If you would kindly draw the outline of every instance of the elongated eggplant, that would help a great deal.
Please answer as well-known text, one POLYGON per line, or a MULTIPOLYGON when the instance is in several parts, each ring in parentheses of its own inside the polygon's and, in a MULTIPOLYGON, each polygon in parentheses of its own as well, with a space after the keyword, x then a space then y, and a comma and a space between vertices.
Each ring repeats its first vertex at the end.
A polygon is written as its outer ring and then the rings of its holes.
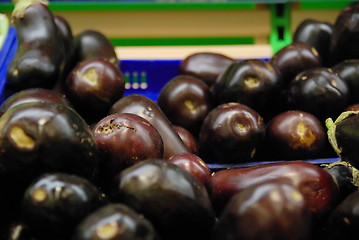
POLYGON ((18 90, 33 87, 39 87, 50 88, 55 85, 61 74, 65 63, 64 46, 57 27, 55 23, 53 15, 47 6, 47 2, 43 0, 20 0, 16 2, 14 10, 12 14, 12 20, 16 29, 18 44, 17 52, 9 65, 7 72, 7 84, 9 88, 18 90))
POLYGON ((147 97, 143 95, 137 94, 131 94, 123 97, 113 104, 108 114, 120 113, 118 112, 127 113, 131 113, 136 114, 144 118, 150 122, 158 131, 163 139, 164 147, 164 159, 167 159, 176 154, 189 152, 182 140, 175 130, 172 124, 167 117, 156 103, 147 97))
POLYGON ((221 170, 212 175, 212 200, 217 212, 221 212, 223 208, 228 202, 231 197, 236 193, 242 191, 246 188, 252 185, 274 180, 289 183, 297 187, 304 196, 308 204, 310 211, 314 214, 316 218, 321 218, 327 215, 334 207, 338 203, 339 192, 338 188, 332 177, 327 171, 320 167, 313 164, 301 161, 293 161, 289 162, 282 162, 263 165, 256 167, 238 168, 221 170))

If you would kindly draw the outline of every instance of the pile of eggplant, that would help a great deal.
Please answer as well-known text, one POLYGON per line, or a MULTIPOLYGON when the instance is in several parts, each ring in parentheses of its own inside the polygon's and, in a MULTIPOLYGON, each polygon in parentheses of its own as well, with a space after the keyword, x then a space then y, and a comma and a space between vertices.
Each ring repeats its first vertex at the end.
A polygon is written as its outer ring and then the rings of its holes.
POLYGON ((359 44, 359 2, 351 2, 331 23, 308 18, 299 25, 293 35, 293 42, 276 52, 269 60, 257 59, 234 59, 220 53, 206 52, 193 53, 181 61, 177 75, 163 86, 156 101, 139 94, 126 95, 125 82, 119 59, 109 39, 102 32, 90 28, 74 34, 68 21, 50 10, 46 0, 15 0, 12 20, 18 43, 16 53, 7 70, 6 99, 0 106, 0 239, 9 240, 184 240, 296 240, 321 239, 325 240, 348 239, 359 234, 359 194, 358 185, 359 153, 359 44), (314 164, 311 159, 329 159, 325 164, 314 164))

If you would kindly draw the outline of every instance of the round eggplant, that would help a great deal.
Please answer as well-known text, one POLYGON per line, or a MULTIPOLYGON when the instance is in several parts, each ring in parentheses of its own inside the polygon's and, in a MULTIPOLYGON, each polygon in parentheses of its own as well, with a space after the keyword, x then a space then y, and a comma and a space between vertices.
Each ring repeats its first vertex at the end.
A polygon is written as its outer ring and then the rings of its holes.
POLYGON ((238 103, 230 103, 222 104, 211 110, 205 119, 200 130, 199 141, 199 155, 205 162, 228 163, 236 163, 243 162, 254 159, 257 149, 263 142, 265 134, 265 125, 262 117, 258 113, 248 106, 238 103))
POLYGON ((158 96, 157 103, 164 113, 173 124, 184 127, 197 136, 201 125, 204 119, 212 107, 209 87, 204 82, 197 78, 187 75, 180 75, 173 78, 163 86, 158 96))
POLYGON ((315 115, 320 121, 324 122, 325 119, 331 117, 337 117, 345 108, 347 106, 350 94, 348 86, 339 76, 339 75, 328 68, 319 67, 321 68, 313 68, 302 72, 295 77, 288 87, 287 96, 288 108, 304 111, 315 115))
POLYGON ((161 137, 156 128, 145 119, 137 115, 128 113, 117 113, 108 116, 100 120, 93 129, 94 137, 97 144, 102 155, 102 159, 99 172, 99 178, 101 182, 101 186, 105 188, 110 185, 113 178, 122 170, 139 162, 148 158, 163 158, 163 142, 161 137))
POLYGON ((117 203, 110 203, 96 210, 84 219, 76 228, 73 237, 70 239, 77 240, 96 240, 94 239, 103 240, 115 239, 128 240, 155 240, 159 238, 151 222, 149 222, 146 218, 134 211, 134 210, 123 204, 117 203))
POLYGON ((164 160, 156 159, 148 159, 148 160, 140 162, 122 171, 115 179, 113 183, 112 201, 126 204, 137 212, 144 215, 153 224, 159 235, 163 239, 181 240, 186 239, 191 240, 208 239, 215 220, 214 215, 209 196, 205 187, 197 178, 185 170, 174 164, 164 160))
POLYGON ((83 61, 100 58, 111 62, 114 66, 119 67, 119 62, 114 48, 112 44, 106 36, 102 33, 96 30, 88 29, 81 32, 74 36, 74 63, 73 61, 74 66, 83 61))
POLYGON ((121 71, 107 60, 98 58, 80 62, 74 67, 68 76, 64 87, 67 97, 73 104, 75 108, 88 123, 96 122, 106 116, 106 115, 113 104, 123 96, 125 87, 124 77, 121 71))
POLYGON ((40 0, 20 0, 16 1, 14 10, 12 14, 12 18, 16 31, 16 35, 18 43, 17 49, 15 55, 9 65, 7 71, 7 86, 10 90, 15 91, 27 88, 39 87, 48 88, 52 88, 60 77, 62 73, 65 62, 64 44, 55 22, 53 15, 47 6, 47 2, 40 0))
POLYGON ((95 210, 107 203, 107 199, 97 187, 87 180, 75 175, 60 173, 52 173, 42 175, 28 186, 25 192, 22 203, 21 208, 24 221, 29 227, 31 231, 37 239, 69 239, 75 227, 86 217, 95 210))
POLYGON ((311 233, 311 216, 304 197, 300 191, 295 187, 287 183, 272 181, 248 187, 242 191, 234 195, 226 206, 214 228, 211 240, 230 240, 234 239, 247 240, 303 240, 310 239, 311 233))
POLYGON ((217 78, 234 60, 234 59, 227 56, 219 53, 207 52, 198 52, 200 53, 195 53, 188 56, 181 62, 179 70, 181 74, 193 76, 200 79, 205 82, 209 87, 215 82, 217 78))
POLYGON ((256 110, 263 118, 269 118, 282 110, 283 103, 282 88, 283 87, 280 76, 276 70, 270 63, 259 59, 245 59, 247 60, 236 61, 231 64, 217 79, 211 88, 211 94, 214 100, 214 104, 217 105, 230 102, 238 102, 246 105, 256 110), (271 98, 271 102, 267 100, 271 98))
POLYGON ((306 112, 295 110, 290 110, 279 114, 272 119, 267 125, 266 130, 266 139, 263 145, 266 150, 263 158, 268 159, 285 160, 314 159, 320 157, 324 150, 327 139, 326 132, 323 125, 318 118, 311 114, 306 112))
POLYGON ((316 19, 309 18, 303 20, 297 27, 293 35, 293 42, 302 42, 307 43, 314 47, 318 52, 320 56, 322 61, 322 65, 329 67, 329 57, 331 40, 333 32, 333 24, 328 22, 316 20, 316 19))
POLYGON ((167 159, 173 155, 181 153, 189 152, 185 145, 180 137, 174 129, 172 124, 167 117, 160 108, 157 103, 153 101, 149 98, 143 95, 137 94, 131 94, 123 97, 113 104, 108 114, 121 113, 131 113, 139 115, 147 120, 157 129, 161 136, 164 144, 164 158, 167 159))
POLYGON ((284 47, 274 54, 271 58, 269 62, 278 70, 281 75, 282 80, 285 87, 289 83, 294 79, 296 75, 305 70, 312 68, 321 67, 322 65, 320 56, 317 50, 308 43, 299 42, 295 42, 284 47))

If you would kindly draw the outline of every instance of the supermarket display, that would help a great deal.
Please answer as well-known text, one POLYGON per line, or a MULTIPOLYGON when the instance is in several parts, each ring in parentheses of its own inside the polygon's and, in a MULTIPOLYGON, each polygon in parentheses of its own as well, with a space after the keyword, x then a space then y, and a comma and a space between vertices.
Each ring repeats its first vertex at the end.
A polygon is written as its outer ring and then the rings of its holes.
MULTIPOLYGON (((92 27, 74 32, 72 23, 58 11, 62 5, 87 6, 85 1, 71 2, 36 0, 18 0, 13 2, 1 2, 0 6, 13 7, 10 21, 0 21, 0 239, 53 240, 101 239, 192 240, 305 240, 312 239, 327 240, 346 239, 359 233, 358 214, 359 199, 358 129, 357 87, 359 15, 359 1, 329 2, 327 7, 342 6, 332 22, 306 18, 291 32, 288 20, 290 6, 319 7, 321 2, 306 2, 264 3, 260 1, 227 1, 204 5, 230 10, 230 6, 254 14, 256 10, 270 13, 272 32, 266 36, 273 53, 265 58, 236 58, 220 52, 201 51, 193 52, 180 59, 126 59, 121 57, 121 49, 114 45, 115 39, 92 27)), ((128 9, 154 7, 155 2, 105 1, 97 6, 118 6, 108 12, 120 11, 120 6, 128 9)), ((170 7, 171 11, 192 7, 199 11, 206 11, 201 3, 183 3, 179 1, 170 7)), ((262 37, 256 36, 249 40, 251 47, 262 37)), ((88 9, 96 7, 96 1, 88 1, 88 9)), ((156 6, 162 9, 170 5, 165 1, 156 6)), ((245 42, 246 36, 235 37, 245 42)))

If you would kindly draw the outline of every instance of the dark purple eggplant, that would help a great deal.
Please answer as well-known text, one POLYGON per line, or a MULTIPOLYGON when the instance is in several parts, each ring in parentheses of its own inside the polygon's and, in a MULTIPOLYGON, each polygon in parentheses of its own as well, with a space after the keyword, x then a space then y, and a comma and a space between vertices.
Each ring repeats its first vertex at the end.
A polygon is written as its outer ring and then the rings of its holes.
POLYGON ((181 153, 189 152, 182 140, 174 129, 172 124, 167 117, 162 111, 156 102, 153 101, 149 98, 143 95, 137 94, 132 94, 123 97, 113 104, 108 114, 121 113, 131 113, 139 115, 147 120, 157 129, 161 136, 164 144, 164 158, 167 159, 173 155, 181 153))
POLYGON ((322 66, 322 61, 318 52, 314 47, 307 43, 299 42, 295 42, 284 47, 274 54, 269 61, 279 72, 284 85, 285 87, 289 83, 294 79, 296 75, 303 71, 308 69, 322 66))
POLYGON ((269 181, 269 182, 251 186, 236 194, 231 198, 225 209, 214 227, 211 240, 230 240, 234 239, 243 240, 304 240, 311 239, 311 215, 308 209, 307 204, 303 195, 295 186, 282 182, 269 181))
POLYGON ((348 4, 338 15, 335 21, 333 29, 332 38, 330 49, 330 55, 331 65, 334 65, 346 59, 355 59, 359 58, 359 50, 358 46, 359 38, 359 4, 358 0, 348 4))
POLYGON ((14 10, 12 14, 12 20, 15 27, 18 44, 16 54, 8 66, 7 75, 7 87, 12 90, 17 90, 34 87, 52 88, 60 77, 62 73, 65 62, 64 44, 54 20, 54 16, 46 5, 46 1, 36 0, 20 0, 16 2, 14 10))
POLYGON ((280 76, 274 67, 269 62, 258 59, 246 59, 239 61, 234 61, 217 79, 211 88, 211 93, 214 100, 214 104, 217 105, 230 102, 238 102, 246 105, 254 109, 265 119, 270 118, 274 115, 282 110, 283 102, 282 91, 283 85, 280 76), (272 99, 269 102, 268 99, 272 99))
POLYGON ((124 170, 115 177, 113 184, 113 189, 110 195, 113 202, 118 202, 126 204, 140 214, 142 214, 153 224, 159 235, 162 239, 181 240, 185 239, 190 240, 207 240, 215 220, 214 214, 209 196, 205 187, 197 178, 185 170, 174 164, 161 159, 149 159, 140 162, 124 170))
POLYGON ((235 194, 257 184, 261 184, 270 181, 278 181, 293 185, 302 193, 308 204, 308 208, 314 215, 314 217, 319 224, 321 220, 325 219, 338 202, 339 196, 339 190, 332 176, 325 170, 321 167, 304 161, 288 161, 243 168, 238 168, 226 169, 215 172, 212 176, 212 203, 217 213, 221 213, 231 198, 235 194))
POLYGON ((323 66, 329 67, 329 60, 330 48, 331 40, 333 32, 333 24, 328 22, 316 20, 316 19, 309 18, 303 20, 297 27, 293 35, 293 42, 302 42, 307 43, 314 47, 318 52, 321 58, 323 66))
POLYGON ((338 118, 334 122, 330 117, 326 121, 326 125, 328 129, 327 133, 329 141, 331 145, 334 150, 342 160, 348 162, 356 168, 359 169, 359 148, 357 147, 359 143, 359 135, 358 131, 359 127, 359 118, 358 111, 347 111, 340 114, 338 118))
POLYGON ((211 96, 208 85, 199 79, 188 75, 178 75, 165 84, 162 88, 157 99, 157 103, 164 113, 173 124, 179 125, 187 129, 192 133, 197 136, 201 125, 204 119, 212 107, 211 96))
POLYGON ((37 239, 59 239, 57 240, 69 239, 75 227, 86 217, 92 212, 108 203, 106 196, 94 185, 87 180, 78 176, 62 173, 51 173, 41 175, 26 188, 21 207, 24 222, 28 225, 31 231, 37 239))
POLYGON ((129 240, 154 240, 159 239, 155 230, 151 222, 141 215, 134 211, 134 210, 123 204, 117 203, 111 203, 113 204, 108 204, 96 210, 88 216, 77 226, 71 239, 74 240, 114 239, 129 240))
POLYGON ((343 201, 341 201, 328 218, 323 232, 321 232, 319 239, 324 240, 335 240, 350 239, 359 234, 359 214, 358 210, 359 206, 359 191, 358 189, 346 197, 343 201))
POLYGON ((90 124, 96 122, 105 117, 113 104, 123 96, 125 87, 124 76, 118 67, 116 67, 108 61, 100 58, 96 58, 80 62, 72 69, 68 76, 64 85, 64 91, 78 113, 90 124))
POLYGON ((195 53, 188 56, 181 62, 179 72, 185 75, 190 75, 200 79, 205 82, 209 87, 215 82, 217 78, 234 60, 234 59, 227 56, 219 53, 207 52, 198 52, 200 53, 195 53))
POLYGON ((329 68, 320 67, 306 70, 298 74, 288 86, 287 97, 288 108, 304 111, 315 115, 320 121, 324 122, 325 119, 330 117, 334 118, 338 116, 345 108, 347 106, 350 95, 350 90, 347 84, 342 80, 338 74, 334 72, 329 68))
POLYGON ((198 140, 194 135, 194 134, 190 132, 190 131, 183 127, 182 126, 174 125, 173 127, 174 129, 181 139, 190 153, 197 154, 198 154, 198 148, 199 148, 198 144, 198 140))
POLYGON ((6 111, 0 118, 1 129, 0 134, 0 189, 8 194, 3 196, 7 206, 5 210, 11 215, 15 215, 18 210, 18 202, 21 198, 24 190, 30 182, 38 176, 46 172, 52 172, 56 171, 74 174, 86 178, 95 183, 97 182, 98 166, 100 158, 97 146, 92 133, 85 121, 72 109, 62 104, 38 102, 31 103, 23 103, 6 111))
POLYGON ((114 47, 108 38, 104 34, 99 31, 91 29, 81 31, 81 32, 74 36, 74 41, 75 49, 73 63, 74 66, 80 62, 89 60, 99 58, 106 60, 110 62, 117 67, 119 66, 119 62, 114 47))
POLYGON ((338 74, 343 81, 348 85, 350 94, 348 101, 348 105, 353 104, 359 103, 359 59, 346 59, 334 65, 331 69, 338 74))
POLYGON ((3 230, 2 231, 3 235, 1 235, 2 238, 0 239, 15 240, 36 240, 28 225, 26 224, 22 221, 14 221, 16 222, 12 222, 3 230))
POLYGON ((324 151, 327 138, 324 125, 318 118, 311 114, 306 112, 295 110, 291 110, 280 113, 276 116, 267 124, 265 142, 262 147, 266 149, 263 158, 266 160, 272 159, 273 160, 313 159, 321 157, 324 151))
POLYGON ((255 159, 257 148, 260 147, 264 139, 265 133, 265 124, 262 117, 253 109, 243 104, 233 102, 231 103, 222 104, 211 110, 205 119, 201 127, 199 138, 199 155, 205 162, 226 163, 238 163, 255 159))
POLYGON ((112 114, 100 120, 95 126, 93 130, 95 140, 102 155, 102 159, 99 172, 99 178, 102 186, 105 190, 109 186, 112 180, 118 173, 124 169, 148 158, 163 158, 163 142, 161 137, 156 128, 145 119, 137 115, 129 113, 115 113, 117 114, 112 114))

